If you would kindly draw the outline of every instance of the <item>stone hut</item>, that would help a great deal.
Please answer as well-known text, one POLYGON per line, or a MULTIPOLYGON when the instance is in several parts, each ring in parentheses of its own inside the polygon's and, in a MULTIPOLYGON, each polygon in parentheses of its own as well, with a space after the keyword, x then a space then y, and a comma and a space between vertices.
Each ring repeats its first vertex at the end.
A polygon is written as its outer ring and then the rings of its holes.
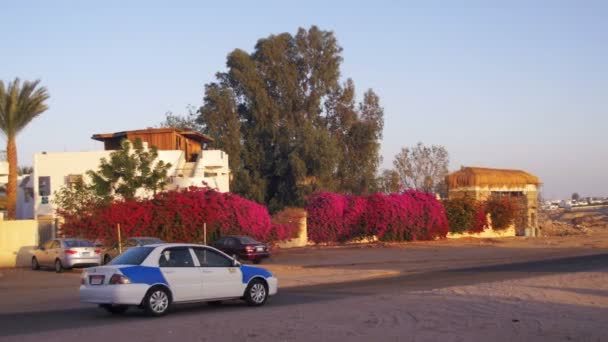
POLYGON ((458 198, 467 196, 480 201, 484 201, 491 197, 510 197, 519 201, 522 209, 518 218, 515 223, 515 227, 518 233, 522 235, 525 228, 538 228, 538 189, 541 184, 539 178, 529 173, 519 170, 498 169, 475 167, 462 167, 460 170, 449 174, 446 178, 446 182, 448 189, 448 198, 458 198))

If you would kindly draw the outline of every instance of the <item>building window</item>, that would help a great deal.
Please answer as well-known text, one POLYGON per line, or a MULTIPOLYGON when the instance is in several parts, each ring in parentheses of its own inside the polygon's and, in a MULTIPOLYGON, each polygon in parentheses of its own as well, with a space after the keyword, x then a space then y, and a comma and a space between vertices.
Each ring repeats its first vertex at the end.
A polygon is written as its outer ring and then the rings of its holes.
POLYGON ((77 186, 78 185, 82 185, 83 183, 83 175, 79 174, 71 174, 67 176, 67 183, 68 187, 72 188, 77 186))
POLYGON ((50 183, 50 176, 40 176, 38 180, 38 184, 39 196, 50 196, 51 193, 50 188, 51 190, 50 183))
POLYGON ((204 177, 206 178, 213 177, 217 177, 217 172, 204 172, 204 177))

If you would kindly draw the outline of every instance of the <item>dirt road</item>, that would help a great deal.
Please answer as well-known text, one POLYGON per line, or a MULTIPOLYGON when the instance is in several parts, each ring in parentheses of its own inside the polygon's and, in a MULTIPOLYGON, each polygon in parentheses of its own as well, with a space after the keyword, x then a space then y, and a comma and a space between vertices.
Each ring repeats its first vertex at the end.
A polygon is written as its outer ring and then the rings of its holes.
POLYGON ((218 341, 368 341, 372 340, 395 341, 492 341, 567 340, 599 341, 608 334, 608 251, 597 248, 580 249, 552 248, 542 252, 537 248, 518 248, 514 250, 491 247, 461 253, 479 253, 478 258, 493 254, 501 258, 517 255, 531 258, 534 254, 537 261, 513 263, 501 266, 488 266, 437 268, 434 262, 425 263, 428 269, 418 265, 415 272, 405 272, 413 265, 400 259, 403 252, 418 256, 419 260, 442 259, 462 247, 421 246, 399 251, 402 247, 318 250, 312 257, 317 262, 290 266, 283 262, 299 251, 278 255, 270 266, 284 270, 276 272, 280 279, 293 279, 291 287, 282 287, 279 294, 263 308, 249 308, 239 302, 229 303, 218 308, 199 304, 176 307, 171 315, 158 319, 148 318, 135 309, 120 317, 112 317, 92 306, 78 303, 78 273, 35 272, 26 270, 6 271, 0 281, 0 341, 58 341, 75 340, 98 341, 218 341), (342 283, 316 284, 311 280, 316 272, 329 269, 345 269, 352 273, 350 279, 344 278, 342 283), (395 270, 400 273, 387 278, 362 278, 353 276, 355 272, 364 273, 369 269, 395 270), (344 263, 355 258, 371 261, 373 265, 363 263, 359 268, 344 263), (313 276, 293 278, 293 274, 310 272, 313 276), (593 254, 572 257, 573 254, 593 254))

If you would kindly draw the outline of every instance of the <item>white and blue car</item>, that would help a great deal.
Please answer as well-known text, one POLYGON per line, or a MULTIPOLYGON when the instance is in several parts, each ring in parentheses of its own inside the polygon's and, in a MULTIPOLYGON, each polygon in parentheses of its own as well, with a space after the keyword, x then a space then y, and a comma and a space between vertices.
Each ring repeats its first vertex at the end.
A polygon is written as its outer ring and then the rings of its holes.
POLYGON ((111 261, 108 265, 89 268, 84 271, 81 279, 80 294, 81 302, 94 303, 112 313, 123 313, 131 306, 141 307, 154 317, 166 314, 173 303, 200 302, 218 303, 224 300, 242 299, 252 306, 264 305, 269 296, 276 294, 278 289, 278 281, 270 272, 262 268, 244 265, 218 250, 209 246, 190 244, 158 244, 131 248, 111 261))

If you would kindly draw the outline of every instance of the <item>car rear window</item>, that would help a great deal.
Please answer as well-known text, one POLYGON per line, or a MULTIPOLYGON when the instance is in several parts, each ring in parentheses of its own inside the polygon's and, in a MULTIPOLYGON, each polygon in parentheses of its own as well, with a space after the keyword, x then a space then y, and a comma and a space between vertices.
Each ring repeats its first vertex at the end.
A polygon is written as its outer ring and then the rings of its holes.
POLYGON ((94 244, 89 241, 85 240, 64 240, 64 243, 67 248, 87 247, 94 247, 94 244))
POLYGON ((143 245, 146 245, 163 243, 163 241, 159 239, 155 238, 145 238, 143 239, 138 239, 138 242, 143 245))
POLYGON ((243 237, 238 237, 239 241, 243 244, 257 244, 261 243, 257 241, 250 237, 245 236, 243 237))
POLYGON ((109 264, 112 265, 139 265, 142 263, 155 247, 133 247, 124 252, 112 260, 109 264))

